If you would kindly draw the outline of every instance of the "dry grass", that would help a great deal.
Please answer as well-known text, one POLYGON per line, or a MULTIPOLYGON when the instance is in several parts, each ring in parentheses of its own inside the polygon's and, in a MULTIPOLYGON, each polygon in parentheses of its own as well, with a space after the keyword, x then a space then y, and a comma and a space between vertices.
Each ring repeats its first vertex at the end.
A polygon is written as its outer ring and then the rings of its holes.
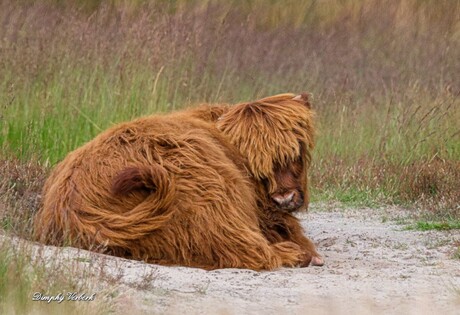
POLYGON ((109 314, 115 299, 114 289, 107 284, 107 278, 96 272, 102 270, 100 265, 89 267, 83 265, 76 260, 66 259, 59 254, 59 249, 54 249, 54 253, 46 253, 29 243, 16 239, 0 236, 0 313, 6 314, 109 314), (68 293, 84 294, 89 297, 95 292, 94 300, 90 301, 75 301, 69 300, 68 293), (37 294, 44 296, 56 296, 60 294, 64 299, 60 302, 54 301, 50 302, 35 300, 37 294))
POLYGON ((435 212, 440 210, 445 210, 440 213, 447 218, 452 217, 459 217, 460 211, 459 207, 460 203, 459 182, 460 184, 460 163, 455 161, 448 161, 439 159, 435 159, 431 161, 413 163, 403 169, 403 173, 399 176, 399 184, 400 188, 398 192, 402 200, 411 202, 416 201, 435 212))
POLYGON ((273 1, 269 4, 260 0, 230 3, 221 1, 102 1, 88 0, 60 2, 51 0, 38 2, 2 0, 0 6, 0 145, 3 162, 1 185, 3 208, 21 223, 11 222, 1 214, 4 227, 26 237, 41 182, 48 169, 72 150, 114 123, 157 111, 167 111, 198 102, 237 102, 281 92, 307 90, 314 93, 320 131, 312 172, 313 199, 318 200, 338 200, 355 203, 401 203, 423 207, 440 216, 459 217, 460 128, 459 64, 460 40, 460 3, 456 1, 397 0, 385 3, 377 0, 345 1, 273 1), (30 161, 39 161, 43 167, 35 168, 30 161))
POLYGON ((46 175, 46 168, 42 167, 37 163, 29 162, 26 164, 13 160, 0 160, 0 218, 1 230, 28 239, 32 237, 33 216, 38 208, 40 201, 40 194, 46 175))

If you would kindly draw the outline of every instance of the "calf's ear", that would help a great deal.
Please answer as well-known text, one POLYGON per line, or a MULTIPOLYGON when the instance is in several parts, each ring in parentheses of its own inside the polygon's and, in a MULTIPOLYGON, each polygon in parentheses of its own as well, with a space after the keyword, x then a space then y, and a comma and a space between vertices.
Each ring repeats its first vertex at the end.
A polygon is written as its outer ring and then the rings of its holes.
POLYGON ((310 100, 311 94, 304 92, 300 94, 291 99, 302 104, 308 108, 311 108, 311 105, 310 100))

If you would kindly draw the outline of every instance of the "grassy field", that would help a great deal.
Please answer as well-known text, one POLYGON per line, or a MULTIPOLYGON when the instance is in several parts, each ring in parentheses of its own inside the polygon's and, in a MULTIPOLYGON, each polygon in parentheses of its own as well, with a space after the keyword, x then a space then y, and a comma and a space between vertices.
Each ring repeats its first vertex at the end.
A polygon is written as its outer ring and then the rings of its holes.
MULTIPOLYGON (((319 136, 310 177, 313 201, 338 201, 350 204, 371 205, 394 203, 428 210, 442 220, 460 217, 460 61, 460 1, 397 0, 385 2, 375 0, 349 1, 260 1, 95 1, 14 1, 2 0, 0 6, 0 158, 5 166, 2 171, 3 203, 10 207, 12 195, 16 199, 39 191, 42 179, 53 165, 68 153, 111 125, 143 115, 174 110, 202 102, 241 102, 277 93, 309 91, 313 93, 318 122, 319 136), (33 169, 34 178, 25 178, 17 169, 33 169)), ((3 218, 3 226, 14 224, 3 218)))
MULTIPOLYGON (((313 94, 318 123, 318 140, 310 175, 313 201, 372 206, 398 204, 413 208, 415 213, 425 213, 430 218, 418 222, 417 229, 459 228, 460 210, 460 0, 331 0, 167 1, 163 0, 149 1, 56 0, 28 1, 0 0, 0 232, 30 238, 33 214, 38 207, 40 190, 50 169, 68 153, 115 123, 158 112, 166 112, 203 102, 237 103, 277 93, 309 91, 313 94)), ((31 262, 29 252, 0 243, 0 311, 28 313, 33 310, 24 292, 42 289, 51 292, 57 288, 79 289, 78 284, 52 275, 64 272, 56 267, 44 269, 31 262)), ((44 308, 41 313, 61 312, 44 308)), ((81 309, 73 308, 67 311, 80 313, 81 309)))

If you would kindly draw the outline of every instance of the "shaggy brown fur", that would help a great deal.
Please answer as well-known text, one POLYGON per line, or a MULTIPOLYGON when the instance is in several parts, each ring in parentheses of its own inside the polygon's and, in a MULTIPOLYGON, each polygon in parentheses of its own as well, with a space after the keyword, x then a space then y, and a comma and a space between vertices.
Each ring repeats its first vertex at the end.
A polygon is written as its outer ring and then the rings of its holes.
POLYGON ((282 94, 265 98, 251 103, 245 103, 234 106, 221 116, 216 124, 218 128, 248 161, 251 173, 256 179, 258 183, 258 196, 270 194, 271 203, 258 206, 264 210, 260 218, 260 225, 265 237, 272 243, 287 240, 300 245, 306 258, 303 265, 308 265, 310 257, 313 265, 323 265, 323 260, 317 252, 313 243, 304 235, 298 220, 289 213, 301 209, 307 209, 309 201, 308 182, 307 172, 311 162, 311 152, 314 147, 314 127, 313 120, 314 116, 307 93, 296 96, 292 94, 282 94), (291 202, 282 202, 285 196, 293 195, 291 202))
POLYGON ((312 243, 303 234, 299 222, 289 212, 308 204, 306 176, 313 140, 312 114, 305 95, 297 98, 288 93, 254 102, 235 105, 204 106, 164 116, 151 116, 118 125, 102 133, 93 140, 68 155, 54 170, 44 186, 43 205, 35 218, 35 233, 37 240, 54 245, 70 244, 81 248, 104 251, 111 254, 160 264, 192 266, 209 269, 231 267, 257 270, 309 264, 311 259, 320 259, 312 243))

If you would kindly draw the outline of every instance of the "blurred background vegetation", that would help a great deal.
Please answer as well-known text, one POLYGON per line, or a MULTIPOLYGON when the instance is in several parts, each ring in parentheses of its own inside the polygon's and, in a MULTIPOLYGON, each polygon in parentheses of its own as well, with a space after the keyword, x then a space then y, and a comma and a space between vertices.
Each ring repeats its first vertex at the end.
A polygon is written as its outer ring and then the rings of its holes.
POLYGON ((70 151, 88 141, 101 131, 116 123, 143 115, 174 110, 202 102, 236 103, 278 93, 307 91, 313 93, 319 133, 310 176, 313 201, 334 201, 360 205, 400 204, 417 209, 424 209, 443 219, 460 218, 460 0, 326 0, 168 1, 164 0, 146 1, 59 0, 27 1, 0 0, 0 190, 3 195, 3 226, 15 230, 28 231, 30 219, 31 210, 36 208, 36 196, 49 169, 70 151))

